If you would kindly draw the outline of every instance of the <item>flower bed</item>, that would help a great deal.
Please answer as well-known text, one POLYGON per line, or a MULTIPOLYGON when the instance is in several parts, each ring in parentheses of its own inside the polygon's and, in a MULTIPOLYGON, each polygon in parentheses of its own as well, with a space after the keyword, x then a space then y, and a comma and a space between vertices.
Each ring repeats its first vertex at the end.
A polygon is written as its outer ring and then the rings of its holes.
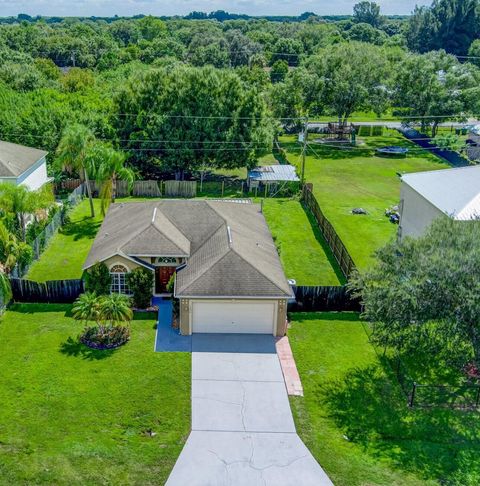
POLYGON ((116 325, 112 326, 87 326, 79 337, 80 342, 91 348, 101 350, 118 348, 128 342, 130 338, 130 331, 128 327, 120 325, 116 325))

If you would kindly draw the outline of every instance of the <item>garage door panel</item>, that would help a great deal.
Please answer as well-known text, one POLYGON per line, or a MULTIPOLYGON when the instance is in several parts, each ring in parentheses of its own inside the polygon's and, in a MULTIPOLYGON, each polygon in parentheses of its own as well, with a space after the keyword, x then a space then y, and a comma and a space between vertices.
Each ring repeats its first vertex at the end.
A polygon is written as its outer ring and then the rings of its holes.
POLYGON ((202 302, 194 302, 192 313, 192 331, 199 333, 249 333, 272 334, 275 312, 275 303, 236 303, 202 302))

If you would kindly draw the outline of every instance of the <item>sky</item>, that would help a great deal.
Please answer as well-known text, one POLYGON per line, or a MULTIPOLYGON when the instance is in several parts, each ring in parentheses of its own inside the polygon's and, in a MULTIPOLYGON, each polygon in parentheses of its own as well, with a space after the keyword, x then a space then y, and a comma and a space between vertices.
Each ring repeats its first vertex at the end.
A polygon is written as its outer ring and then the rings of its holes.
MULTIPOLYGON (((351 14, 353 7, 359 0, 248 0, 216 0, 212 1, 200 0, 54 0, 0 0, 0 16, 7 16, 25 13, 30 15, 61 16, 112 16, 116 14, 120 16, 129 16, 139 14, 166 15, 184 15, 194 10, 208 12, 216 10, 225 10, 232 13, 242 13, 252 15, 297 15, 306 11, 312 11, 320 15, 351 14)), ((383 14, 410 14, 416 4, 421 5, 431 4, 431 0, 375 0, 381 5, 383 14)))

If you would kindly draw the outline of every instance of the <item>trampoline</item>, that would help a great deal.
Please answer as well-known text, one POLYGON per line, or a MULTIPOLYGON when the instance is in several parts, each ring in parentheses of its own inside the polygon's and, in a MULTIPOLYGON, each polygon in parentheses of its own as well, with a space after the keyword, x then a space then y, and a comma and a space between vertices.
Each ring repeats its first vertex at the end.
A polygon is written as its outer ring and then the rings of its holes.
POLYGON ((376 153, 382 155, 404 156, 406 156, 408 152, 408 149, 404 147, 396 146, 388 146, 386 147, 378 148, 376 149, 376 153))

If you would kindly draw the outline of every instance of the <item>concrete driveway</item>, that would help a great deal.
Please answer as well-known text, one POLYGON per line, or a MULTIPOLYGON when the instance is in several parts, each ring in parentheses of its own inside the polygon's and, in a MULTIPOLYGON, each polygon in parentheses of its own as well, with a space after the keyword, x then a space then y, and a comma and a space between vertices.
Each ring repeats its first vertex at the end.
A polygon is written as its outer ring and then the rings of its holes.
POLYGON ((276 351, 274 337, 265 335, 246 335, 198 334, 192 336, 192 431, 182 452, 167 482, 168 486, 243 486, 268 485, 283 486, 292 485, 319 486, 332 484, 296 433, 282 372, 276 351))

